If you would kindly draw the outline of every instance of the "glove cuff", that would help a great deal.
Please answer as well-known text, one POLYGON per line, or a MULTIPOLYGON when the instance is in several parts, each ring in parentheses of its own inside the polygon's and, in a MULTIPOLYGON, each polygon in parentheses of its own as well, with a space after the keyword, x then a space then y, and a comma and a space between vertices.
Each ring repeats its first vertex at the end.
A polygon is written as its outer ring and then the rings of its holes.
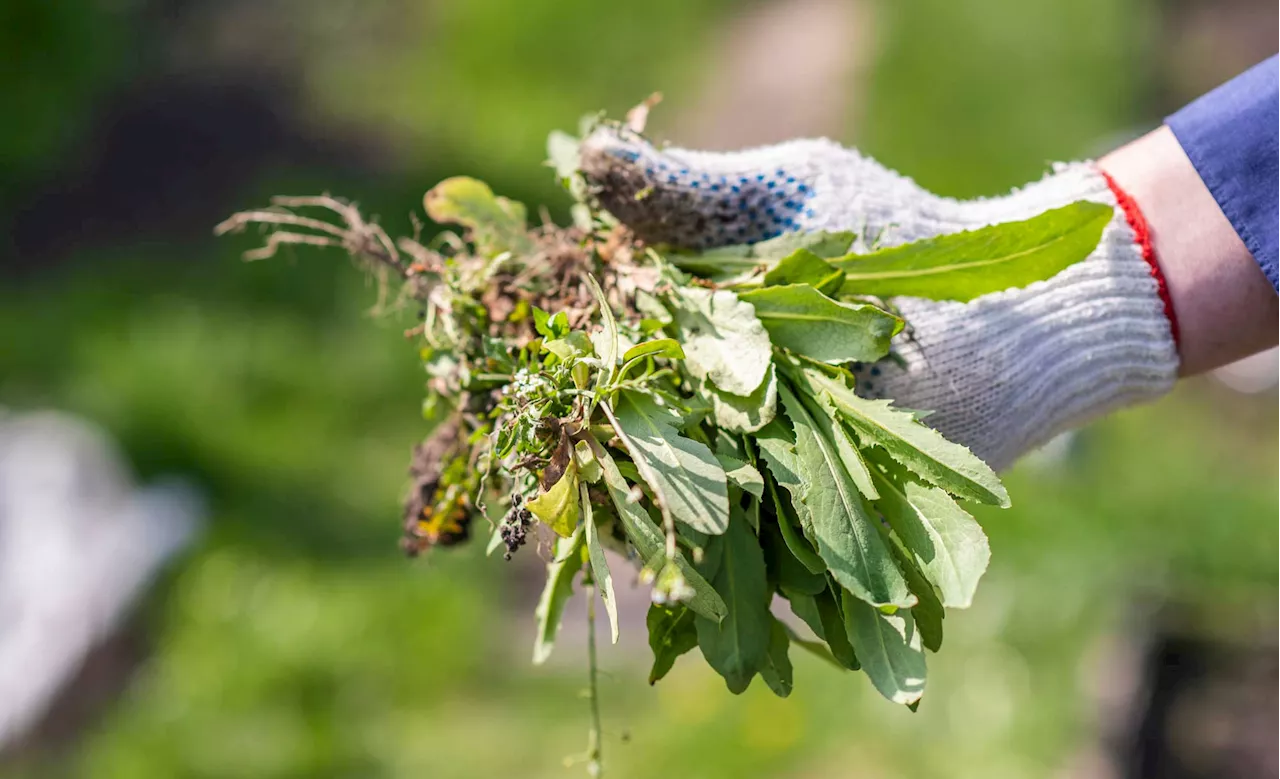
POLYGON ((1123 207, 1103 174, 1092 163, 1059 166, 1051 176, 1002 198, 966 202, 938 201, 930 217, 946 223, 952 230, 1026 218, 1082 198, 1117 207, 1093 255, 1050 279, 977 299, 967 304, 901 299, 897 302, 916 334, 900 346, 907 368, 865 368, 860 371, 861 390, 894 398, 902 406, 935 409, 928 422, 946 435, 967 445, 996 468, 1008 467, 1019 455, 1060 433, 1123 406, 1154 399, 1169 391, 1177 377, 1178 361, 1172 327, 1150 257, 1150 247, 1131 223, 1137 206, 1123 207))

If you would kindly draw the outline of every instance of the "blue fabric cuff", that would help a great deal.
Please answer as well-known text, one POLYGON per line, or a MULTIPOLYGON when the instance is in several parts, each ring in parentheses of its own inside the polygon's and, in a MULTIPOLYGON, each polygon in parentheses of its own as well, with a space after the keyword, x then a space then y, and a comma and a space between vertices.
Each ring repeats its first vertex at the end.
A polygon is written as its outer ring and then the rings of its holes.
POLYGON ((1186 106, 1165 120, 1208 189, 1275 289, 1278 284, 1277 235, 1280 222, 1277 127, 1280 122, 1278 58, 1274 56, 1186 106))

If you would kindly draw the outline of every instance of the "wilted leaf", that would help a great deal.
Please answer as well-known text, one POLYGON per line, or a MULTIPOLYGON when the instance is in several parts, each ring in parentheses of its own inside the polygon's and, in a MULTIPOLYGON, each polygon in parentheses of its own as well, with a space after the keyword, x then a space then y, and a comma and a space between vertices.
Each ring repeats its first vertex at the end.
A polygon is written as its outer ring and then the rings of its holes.
POLYGON ((886 614, 847 592, 841 597, 847 634, 856 652, 862 668, 878 691, 888 700, 905 705, 916 702, 922 697, 926 679, 926 663, 920 635, 916 629, 911 611, 907 609, 900 609, 890 616, 886 614))
POLYGON ((771 361, 771 344, 765 328, 757 318, 753 308, 728 291, 712 291, 696 287, 678 288, 674 294, 676 323, 682 331, 680 337, 686 357, 685 365, 695 377, 708 380, 724 391, 741 396, 749 396, 762 384, 771 361))
POLYGON ((527 508, 536 518, 562 537, 567 537, 574 533, 579 520, 578 493, 579 478, 576 462, 572 456, 568 456, 563 473, 554 484, 526 503, 527 508))
POLYGON ((827 297, 808 284, 794 284, 783 286, 772 286, 740 294, 739 299, 752 305, 759 320, 767 330, 772 343, 820 361, 835 363, 854 361, 874 362, 889 353, 890 339, 903 328, 903 321, 873 305, 841 303, 827 297))
POLYGON ((680 418, 647 396, 624 391, 620 393, 614 413, 619 435, 627 446, 637 467, 665 510, 670 512, 674 519, 702 532, 715 535, 723 532, 729 521, 729 511, 725 473, 712 453, 705 445, 679 434, 680 418))
POLYGON ((1092 253, 1114 213, 1113 206, 1085 201, 1079 201, 1020 222, 999 224, 975 230, 941 236, 863 255, 850 255, 832 261, 846 273, 842 294, 883 297, 912 296, 943 300, 967 301, 979 296, 1049 278, 1092 253))
POLYGON ((526 212, 523 204, 495 195, 486 183, 467 177, 454 177, 442 181, 426 193, 423 204, 428 215, 436 223, 461 225, 469 229, 472 240, 481 254, 492 257, 507 251, 527 254, 535 249, 526 231, 526 212))

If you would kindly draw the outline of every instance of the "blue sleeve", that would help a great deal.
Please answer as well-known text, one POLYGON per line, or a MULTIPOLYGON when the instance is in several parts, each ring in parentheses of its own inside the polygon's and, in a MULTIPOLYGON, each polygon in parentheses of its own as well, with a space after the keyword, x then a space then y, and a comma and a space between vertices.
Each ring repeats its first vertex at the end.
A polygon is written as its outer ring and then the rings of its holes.
POLYGON ((1166 121, 1210 192, 1275 289, 1278 282, 1277 264, 1278 200, 1278 126, 1278 58, 1274 56, 1170 115, 1166 121))

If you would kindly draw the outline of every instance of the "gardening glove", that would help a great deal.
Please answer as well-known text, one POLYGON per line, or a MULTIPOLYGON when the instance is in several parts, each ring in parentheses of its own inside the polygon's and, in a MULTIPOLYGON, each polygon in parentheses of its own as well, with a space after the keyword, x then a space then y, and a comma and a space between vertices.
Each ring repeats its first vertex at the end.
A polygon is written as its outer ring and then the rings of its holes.
POLYGON ((639 135, 621 128, 600 128, 581 147, 581 169, 602 205, 646 241, 695 248, 762 241, 788 231, 856 231, 855 251, 868 251, 868 238, 883 247, 1030 217, 1077 200, 1098 201, 1116 209, 1093 254, 1048 280, 959 303, 900 297, 891 301, 910 325, 895 346, 903 361, 854 367, 858 393, 869 398, 891 398, 901 407, 933 410, 925 422, 999 469, 1058 434, 1118 408, 1159 397, 1171 388, 1179 369, 1172 310, 1150 248, 1146 227, 1135 205, 1091 162, 1059 164, 1044 178, 1004 196, 963 201, 933 195, 909 179, 827 139, 800 140, 727 154, 654 147, 639 135))

